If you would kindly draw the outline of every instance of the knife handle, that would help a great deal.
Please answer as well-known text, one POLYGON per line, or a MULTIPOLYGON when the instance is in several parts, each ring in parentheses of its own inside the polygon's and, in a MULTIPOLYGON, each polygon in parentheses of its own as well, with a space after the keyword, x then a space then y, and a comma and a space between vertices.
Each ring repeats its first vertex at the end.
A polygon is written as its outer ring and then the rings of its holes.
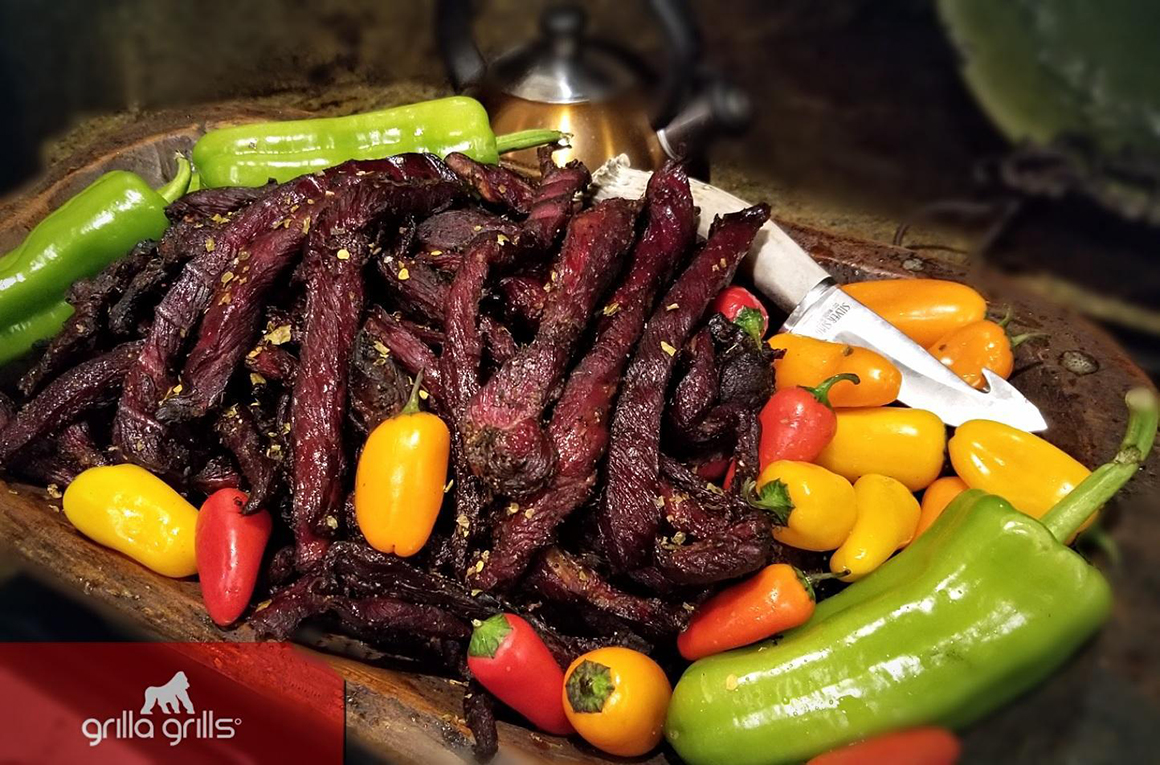
POLYGON ((774 301, 779 308, 789 313, 799 304, 814 287, 830 279, 830 274, 774 223, 770 222, 763 225, 748 256, 742 265, 742 269, 749 275, 757 289, 774 301))
MULTIPOLYGON (((747 257, 742 265, 742 272, 750 277, 758 290, 774 301, 779 308, 788 313, 817 285, 830 277, 829 273, 823 268, 779 227, 771 221, 762 226, 747 257)), ((699 234, 707 236, 709 227, 715 217, 747 208, 749 203, 716 187, 690 178, 691 191, 700 210, 699 234)))

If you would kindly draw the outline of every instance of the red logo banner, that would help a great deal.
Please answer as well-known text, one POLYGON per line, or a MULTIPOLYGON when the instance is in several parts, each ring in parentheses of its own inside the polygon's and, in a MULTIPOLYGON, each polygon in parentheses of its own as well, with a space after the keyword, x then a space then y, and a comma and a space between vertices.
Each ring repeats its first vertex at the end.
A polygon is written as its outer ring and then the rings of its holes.
POLYGON ((0 762, 47 764, 132 763, 208 763, 310 762, 316 765, 340 764, 343 756, 344 715, 342 678, 324 664, 286 643, 0 643, 0 697, 4 712, 0 716, 0 762))

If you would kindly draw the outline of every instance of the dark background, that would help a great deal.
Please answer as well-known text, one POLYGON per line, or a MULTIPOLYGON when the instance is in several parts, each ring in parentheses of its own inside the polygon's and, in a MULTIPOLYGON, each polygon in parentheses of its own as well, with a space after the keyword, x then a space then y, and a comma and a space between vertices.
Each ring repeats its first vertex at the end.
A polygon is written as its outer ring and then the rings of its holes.
MULTIPOLYGON (((721 68, 750 94, 757 111, 745 137, 715 147, 713 178, 744 197, 768 199, 780 217, 873 239, 889 240, 899 222, 927 203, 945 200, 996 201, 994 188, 979 181, 1011 147, 989 124, 958 77, 957 59, 929 0, 776 0, 692 0, 703 34, 706 60, 721 68)), ((0 125, 0 194, 12 191, 44 166, 151 110, 231 99, 250 99, 330 113, 345 113, 449 92, 432 30, 433 2, 230 0, 55 0, 51 3, 0 0, 0 90, 6 110, 0 125)), ((1031 201, 985 256, 991 263, 1020 274, 1026 284, 1108 324, 1150 372, 1160 372, 1160 271, 1153 264, 1160 240, 1157 230, 1130 225, 1079 200, 1031 201)), ((613 39, 660 64, 661 38, 643 0, 588 0, 593 35, 613 39)), ((487 0, 477 3, 476 35, 485 53, 496 54, 533 37, 545 0, 487 0)), ((916 228, 906 240, 952 259, 965 260, 994 216, 945 221, 916 228)))
MULTIPOLYGON (((866 238, 889 241, 900 222, 925 205, 942 200, 994 201, 994 189, 982 182, 988 167, 1012 149, 981 112, 959 78, 956 57, 929 0, 694 0, 708 58, 749 92, 757 111, 746 136, 714 147, 712 178, 745 198, 768 200, 782 218, 866 238)), ((49 164, 156 110, 238 98, 338 114, 431 97, 449 92, 432 31, 433 2, 370 0, 197 0, 0 0, 0 195, 13 192, 49 164)), ((952 260, 979 259, 1018 275, 1027 288, 1053 296, 1106 325, 1154 377, 1160 374, 1160 268, 1160 232, 1123 221, 1080 200, 1029 201, 1003 238, 981 253, 975 251, 987 221, 943 221, 915 227, 905 241, 952 260)), ((0 559, 0 639, 118 639, 121 627, 62 603, 60 596, 24 577, 9 578, 0 559)), ((660 38, 642 0, 593 0, 586 3, 594 31, 660 61, 660 38)), ((495 54, 534 35, 543 0, 491 0, 482 4, 475 30, 484 52, 495 54)), ((1124 740, 1144 747, 1155 736, 1147 705, 1124 697, 1124 688, 1108 686, 1088 693, 1089 718, 1115 715, 1116 725, 1092 725, 1093 732, 1120 729, 1124 740)), ((1090 761, 1110 743, 1079 730, 1076 762, 1090 761)))

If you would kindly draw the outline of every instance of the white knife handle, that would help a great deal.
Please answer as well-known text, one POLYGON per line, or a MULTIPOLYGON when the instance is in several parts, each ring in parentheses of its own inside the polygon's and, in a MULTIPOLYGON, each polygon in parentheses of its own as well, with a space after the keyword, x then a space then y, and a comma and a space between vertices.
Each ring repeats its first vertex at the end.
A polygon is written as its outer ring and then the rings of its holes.
POLYGON ((748 256, 742 265, 760 291, 769 297, 783 310, 790 313, 814 287, 830 278, 830 274, 823 268, 783 231, 770 221, 763 225, 748 256))

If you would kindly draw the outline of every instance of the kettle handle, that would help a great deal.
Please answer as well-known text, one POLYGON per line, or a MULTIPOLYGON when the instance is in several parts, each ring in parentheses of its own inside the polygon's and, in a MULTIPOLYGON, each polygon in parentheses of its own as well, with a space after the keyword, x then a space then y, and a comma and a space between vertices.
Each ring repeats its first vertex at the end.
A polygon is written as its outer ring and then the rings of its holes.
POLYGON ((453 86, 458 92, 478 83, 486 70, 486 63, 473 37, 472 26, 474 14, 471 0, 438 0, 435 14, 436 40, 453 86))
MULTIPOLYGON (((662 80, 656 110, 651 119, 654 126, 664 125, 675 115, 691 79, 696 62, 700 54, 700 37, 689 7, 687 0, 649 0, 649 6, 657 18, 668 45, 666 73, 662 80)), ((437 43, 453 86, 458 92, 481 81, 487 64, 473 38, 472 25, 474 15, 472 0, 437 0, 435 22, 437 43)))
POLYGON ((659 22, 668 46, 666 73, 661 81, 659 95, 651 121, 654 128, 664 126, 674 117, 685 96, 694 74, 694 70, 701 53, 701 42, 698 29, 687 0, 650 0, 649 5, 659 22))

